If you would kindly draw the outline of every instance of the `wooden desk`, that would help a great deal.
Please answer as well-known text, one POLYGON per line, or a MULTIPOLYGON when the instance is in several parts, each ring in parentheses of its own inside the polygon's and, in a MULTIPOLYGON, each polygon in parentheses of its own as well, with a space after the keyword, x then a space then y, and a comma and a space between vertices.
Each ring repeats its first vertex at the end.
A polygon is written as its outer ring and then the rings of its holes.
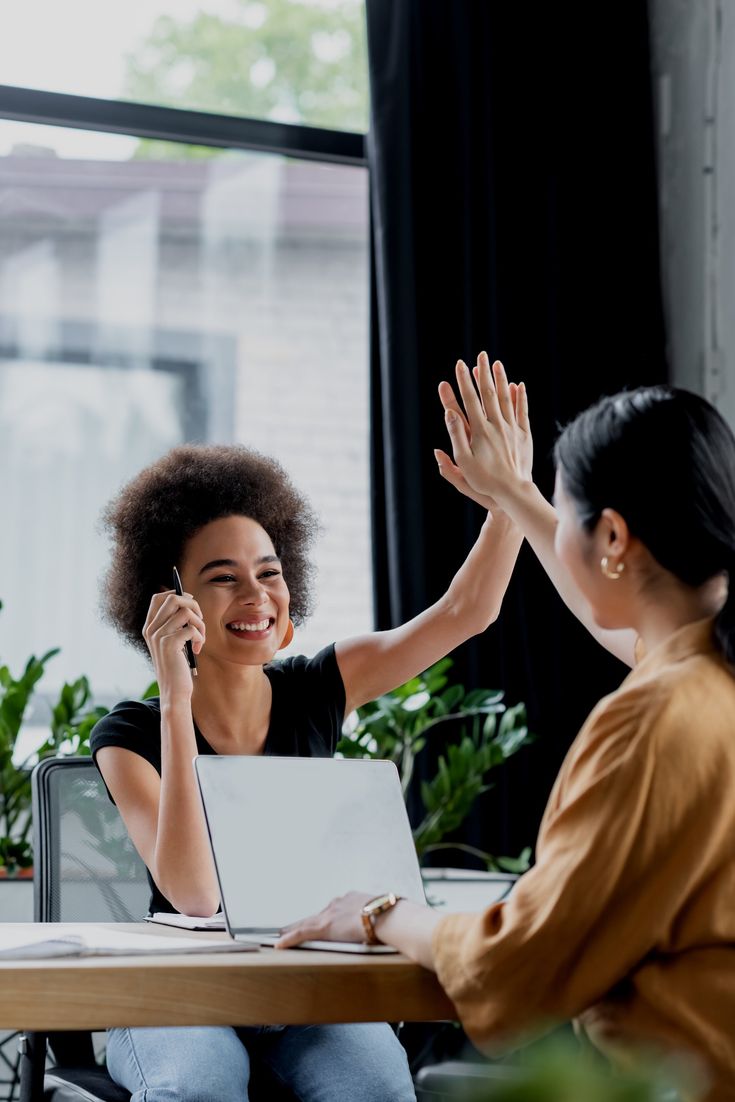
MULTIPOLYGON (((301 950, 280 951, 265 949, 252 953, 76 958, 0 962, 0 1028, 31 1030, 102 1029, 109 1026, 131 1026, 299 1024, 356 1021, 423 1021, 456 1019, 456 1011, 434 975, 401 956, 375 956, 301 950)), ((145 924, 131 924, 115 928, 159 932, 163 936, 182 936, 182 931, 145 924)), ((208 933, 187 935, 208 939, 227 936, 208 933)), ((54 924, 49 924, 49 937, 59 930, 54 924)))

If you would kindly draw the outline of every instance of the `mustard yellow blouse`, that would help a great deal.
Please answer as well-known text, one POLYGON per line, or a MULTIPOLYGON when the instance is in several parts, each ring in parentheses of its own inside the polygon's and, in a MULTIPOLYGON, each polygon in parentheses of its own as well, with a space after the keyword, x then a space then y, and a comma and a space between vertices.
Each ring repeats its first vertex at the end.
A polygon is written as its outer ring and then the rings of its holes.
POLYGON ((735 678, 713 645, 711 620, 688 625, 643 658, 617 691, 598 703, 567 755, 546 808, 537 844, 537 865, 519 880, 510 898, 479 915, 449 915, 435 927, 433 951, 439 978, 456 1006, 468 1034, 484 1050, 495 1053, 553 1022, 574 1018, 598 1047, 620 1061, 640 1048, 687 1051, 704 1060, 712 1080, 707 1102, 735 1100, 735 678))

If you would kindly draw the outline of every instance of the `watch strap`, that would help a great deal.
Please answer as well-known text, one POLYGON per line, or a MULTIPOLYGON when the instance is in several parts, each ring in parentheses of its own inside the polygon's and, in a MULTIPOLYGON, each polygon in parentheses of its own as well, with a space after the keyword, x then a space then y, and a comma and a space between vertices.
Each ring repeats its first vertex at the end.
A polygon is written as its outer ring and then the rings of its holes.
POLYGON ((375 918, 393 908, 402 897, 390 892, 376 897, 364 905, 361 909, 361 917, 365 935, 365 942, 370 945, 382 944, 375 931, 375 918))

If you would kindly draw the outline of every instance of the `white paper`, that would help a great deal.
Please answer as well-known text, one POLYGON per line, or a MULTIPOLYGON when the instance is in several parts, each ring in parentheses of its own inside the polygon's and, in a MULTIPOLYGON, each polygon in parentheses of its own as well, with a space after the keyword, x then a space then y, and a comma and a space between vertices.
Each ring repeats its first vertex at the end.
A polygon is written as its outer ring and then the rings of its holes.
POLYGON ((146 917, 146 921, 169 926, 192 930, 226 930, 224 914, 220 911, 210 917, 191 916, 177 913, 163 912, 157 912, 146 917))
POLYGON ((115 929, 104 925, 59 923, 55 924, 0 924, 0 959, 28 959, 65 956, 100 956, 180 954, 244 951, 255 950, 257 946, 249 943, 235 942, 229 939, 213 940, 194 938, 180 938, 115 929))

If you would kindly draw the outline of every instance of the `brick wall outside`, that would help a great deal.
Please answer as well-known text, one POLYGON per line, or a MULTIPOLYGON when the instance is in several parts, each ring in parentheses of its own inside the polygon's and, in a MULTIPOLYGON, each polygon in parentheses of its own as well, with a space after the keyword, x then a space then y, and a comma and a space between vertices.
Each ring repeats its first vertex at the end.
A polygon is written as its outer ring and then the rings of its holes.
POLYGON ((330 640, 369 629, 372 620, 368 474, 367 183, 364 170, 284 161, 263 155, 227 154, 208 162, 97 162, 17 155, 0 158, 0 458, 15 467, 13 505, 27 540, 6 541, 0 559, 4 587, 0 653, 17 668, 31 650, 62 645, 47 686, 86 671, 103 700, 138 691, 147 674, 144 663, 126 650, 96 617, 97 581, 107 558, 104 544, 93 530, 100 508, 124 480, 181 436, 181 423, 197 424, 200 438, 237 440, 278 458, 314 504, 324 528, 315 556, 318 569, 317 610, 291 648, 310 654, 330 640), (198 382, 187 389, 176 374, 152 379, 151 361, 196 364, 198 382), (39 406, 38 386, 50 393, 49 379, 57 386, 43 425, 35 427, 21 411, 39 406), (34 576, 29 578, 27 545, 35 542, 34 576), (64 423, 53 429, 54 410, 65 410, 64 423), (80 372, 62 364, 93 364, 80 372))

